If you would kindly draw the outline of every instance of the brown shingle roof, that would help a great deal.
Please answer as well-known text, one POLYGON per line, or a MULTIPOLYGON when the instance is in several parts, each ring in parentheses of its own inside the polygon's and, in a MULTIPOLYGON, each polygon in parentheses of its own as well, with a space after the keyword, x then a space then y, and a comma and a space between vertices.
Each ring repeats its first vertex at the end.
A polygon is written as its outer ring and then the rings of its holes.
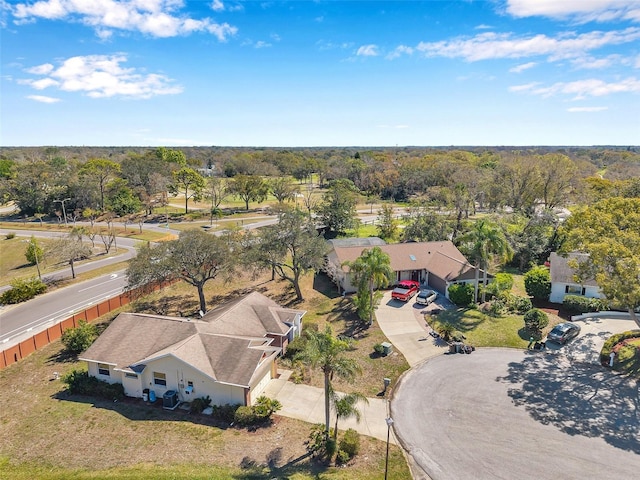
MULTIPOLYGON (((462 277, 467 279, 467 274, 474 271, 473 267, 451 241, 439 241, 435 242, 413 242, 385 245, 379 247, 390 256, 390 265, 393 271, 401 271, 425 269, 444 280, 451 281, 462 277)), ((357 247, 338 247, 334 249, 338 261, 342 264, 356 260, 367 247, 355 246, 357 247)), ((344 266, 343 270, 348 271, 348 267, 344 266)))

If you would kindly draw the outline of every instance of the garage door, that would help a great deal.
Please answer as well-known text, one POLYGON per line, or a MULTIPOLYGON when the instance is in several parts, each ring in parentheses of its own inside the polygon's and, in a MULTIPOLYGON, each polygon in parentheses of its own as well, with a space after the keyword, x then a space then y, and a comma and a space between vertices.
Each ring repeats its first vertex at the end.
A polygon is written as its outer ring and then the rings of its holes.
POLYGON ((254 403, 257 398, 261 396, 268 384, 271 379, 271 371, 267 370, 266 374, 261 378, 251 391, 251 402, 254 403))

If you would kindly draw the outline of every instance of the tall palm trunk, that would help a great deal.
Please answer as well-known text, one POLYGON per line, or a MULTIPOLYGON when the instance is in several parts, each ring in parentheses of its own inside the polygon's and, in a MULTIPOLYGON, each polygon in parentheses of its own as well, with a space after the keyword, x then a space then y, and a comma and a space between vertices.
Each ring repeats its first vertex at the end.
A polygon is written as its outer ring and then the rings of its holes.
POLYGON ((330 393, 331 389, 330 384, 330 373, 327 369, 324 373, 325 407, 325 429, 327 436, 329 435, 330 425, 330 393))

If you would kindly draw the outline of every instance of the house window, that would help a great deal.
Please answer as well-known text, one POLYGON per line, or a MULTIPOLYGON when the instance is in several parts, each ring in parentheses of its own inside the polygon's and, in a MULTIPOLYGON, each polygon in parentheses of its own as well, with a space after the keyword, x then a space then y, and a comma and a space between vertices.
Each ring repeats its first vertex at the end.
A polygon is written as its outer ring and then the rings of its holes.
POLYGON ((153 374, 154 382, 155 385, 166 386, 166 374, 158 372, 154 372, 153 374))
POLYGON ((110 376, 109 367, 107 364, 99 363, 98 364, 98 374, 101 375, 106 376, 110 376))
POLYGON ((133 373, 125 372, 125 377, 127 378, 136 379, 138 378, 137 374, 133 373))
POLYGON ((585 295, 585 293, 586 289, 584 287, 577 285, 566 285, 565 288, 565 292, 566 294, 577 295, 585 295))

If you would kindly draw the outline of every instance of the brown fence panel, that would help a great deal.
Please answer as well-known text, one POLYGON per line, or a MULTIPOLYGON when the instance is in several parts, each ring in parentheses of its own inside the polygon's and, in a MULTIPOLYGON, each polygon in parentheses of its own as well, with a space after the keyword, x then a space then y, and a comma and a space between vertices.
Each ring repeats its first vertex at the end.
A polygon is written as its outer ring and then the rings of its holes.
POLYGON ((49 340, 48 335, 46 330, 38 333, 34 336, 35 348, 38 350, 44 347, 50 343, 49 340))
POLYGON ((48 337, 50 342, 52 342, 58 339, 62 336, 61 324, 59 323, 47 329, 47 331, 48 337))
POLYGON ((98 316, 101 316, 107 313, 109 313, 110 310, 109 305, 109 300, 106 301, 98 305, 98 316))
POLYGON ((108 299, 108 303, 109 307, 109 311, 112 311, 118 308, 120 308, 121 305, 120 300, 120 296, 119 296, 108 299))
POLYGON ((74 328, 74 326, 73 317, 65 319, 61 323, 61 329, 63 333, 65 330, 74 328))
POLYGON ((97 305, 95 305, 85 310, 85 317, 88 322, 90 322, 94 320, 99 317, 99 314, 98 310, 97 305))
POLYGON ((4 351, 5 362, 7 366, 15 363, 21 359, 19 344, 14 346, 9 348, 4 351))
POLYGON ((5 352, 3 351, 4 352, 0 352, 0 370, 6 367, 7 365, 5 359, 5 352))
POLYGON ((74 314, 73 318, 74 324, 74 326, 78 326, 80 321, 86 321, 86 310, 79 313, 74 314))
POLYGON ((21 357, 24 358, 35 351, 36 349, 34 339, 34 337, 30 337, 29 339, 25 340, 19 344, 20 354, 21 352, 21 357))
POLYGON ((126 292, 120 295, 120 302, 122 306, 129 304, 131 301, 131 294, 130 292, 126 292))

